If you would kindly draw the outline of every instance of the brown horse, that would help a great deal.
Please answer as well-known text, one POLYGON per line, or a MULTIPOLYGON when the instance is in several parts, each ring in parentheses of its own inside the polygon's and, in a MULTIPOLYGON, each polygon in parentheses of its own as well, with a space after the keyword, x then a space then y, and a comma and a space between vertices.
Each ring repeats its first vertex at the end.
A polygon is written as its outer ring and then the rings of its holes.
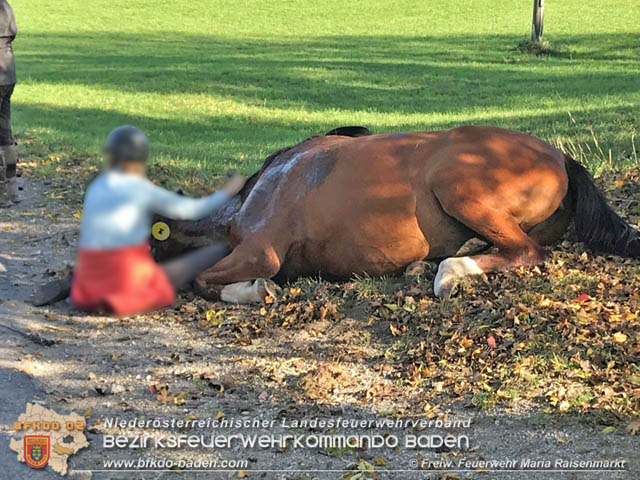
POLYGON ((227 240, 234 251, 198 277, 196 284, 201 293, 233 302, 261 301, 269 290, 267 279, 285 280, 303 275, 321 274, 330 278, 345 278, 355 274, 381 275, 398 272, 412 262, 425 259, 441 259, 434 286, 436 296, 448 297, 460 277, 541 263, 545 254, 542 246, 554 243, 563 235, 571 219, 575 218, 577 235, 590 249, 632 257, 640 256, 639 234, 612 210, 586 170, 553 146, 529 135, 492 127, 468 126, 442 131, 371 135, 360 127, 345 127, 276 152, 266 159, 261 169, 249 179, 243 191, 221 211, 199 222, 168 222, 172 233, 166 242, 153 242, 158 256, 165 258, 214 241, 227 240), (475 236, 496 247, 496 252, 464 257, 453 257, 463 244, 475 236))

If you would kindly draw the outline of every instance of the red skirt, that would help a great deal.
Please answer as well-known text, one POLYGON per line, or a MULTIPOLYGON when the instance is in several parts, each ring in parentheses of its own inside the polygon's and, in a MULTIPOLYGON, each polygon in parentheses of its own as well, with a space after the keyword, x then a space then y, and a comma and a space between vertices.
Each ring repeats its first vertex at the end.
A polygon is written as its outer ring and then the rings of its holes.
POLYGON ((71 291, 71 298, 76 307, 89 312, 106 309, 119 316, 136 314, 167 306, 174 302, 176 295, 175 291, 163 269, 151 256, 149 244, 107 250, 79 249, 75 266, 71 291))

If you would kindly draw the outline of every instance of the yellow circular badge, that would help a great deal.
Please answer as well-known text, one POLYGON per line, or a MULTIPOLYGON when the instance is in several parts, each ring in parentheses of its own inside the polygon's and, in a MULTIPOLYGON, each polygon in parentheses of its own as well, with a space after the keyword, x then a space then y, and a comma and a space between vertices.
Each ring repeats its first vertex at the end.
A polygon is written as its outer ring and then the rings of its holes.
POLYGON ((170 234, 170 228, 166 223, 162 222, 157 222, 153 224, 151 231, 153 238, 159 241, 164 241, 169 238, 170 234))

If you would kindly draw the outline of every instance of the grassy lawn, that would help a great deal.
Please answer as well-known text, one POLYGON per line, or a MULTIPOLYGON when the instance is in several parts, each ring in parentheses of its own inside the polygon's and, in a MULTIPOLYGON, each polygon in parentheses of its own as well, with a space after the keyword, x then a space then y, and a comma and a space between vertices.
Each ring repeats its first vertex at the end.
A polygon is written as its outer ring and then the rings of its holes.
POLYGON ((342 124, 362 124, 376 131, 444 129, 459 124, 491 124, 529 132, 572 150, 596 172, 637 161, 640 95, 640 8, 636 0, 550 2, 547 7, 545 33, 551 42, 552 54, 538 57, 517 51, 516 46, 530 31, 530 2, 509 0, 502 2, 456 0, 421 2, 376 0, 364 3, 302 0, 229 2, 196 0, 189 2, 107 0, 81 1, 12 0, 21 32, 15 43, 19 84, 14 96, 14 124, 29 155, 95 160, 102 141, 111 128, 124 122, 139 125, 150 134, 155 159, 184 182, 191 182, 203 168, 211 179, 231 169, 251 173, 272 150, 342 124))

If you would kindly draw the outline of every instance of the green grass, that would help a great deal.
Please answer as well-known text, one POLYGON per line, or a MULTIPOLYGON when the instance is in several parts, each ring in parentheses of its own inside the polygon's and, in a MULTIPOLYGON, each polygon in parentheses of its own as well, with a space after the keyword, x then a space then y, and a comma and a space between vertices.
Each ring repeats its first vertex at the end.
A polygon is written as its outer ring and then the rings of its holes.
POLYGON ((551 43, 550 54, 538 56, 521 52, 517 47, 530 30, 530 2, 522 1, 456 0, 343 2, 302 0, 229 2, 196 0, 188 2, 108 0, 79 1, 12 0, 21 33, 15 42, 19 81, 13 104, 15 131, 47 145, 30 153, 65 153, 94 161, 106 133, 117 124, 132 123, 141 126, 152 139, 154 156, 184 180, 202 169, 213 175, 236 169, 250 174, 272 150, 343 124, 362 124, 377 132, 445 128, 461 124, 489 124, 526 131, 557 144, 572 145, 593 170, 609 169, 637 161, 640 95, 640 8, 636 0, 551 2, 545 12, 545 34, 551 43))

